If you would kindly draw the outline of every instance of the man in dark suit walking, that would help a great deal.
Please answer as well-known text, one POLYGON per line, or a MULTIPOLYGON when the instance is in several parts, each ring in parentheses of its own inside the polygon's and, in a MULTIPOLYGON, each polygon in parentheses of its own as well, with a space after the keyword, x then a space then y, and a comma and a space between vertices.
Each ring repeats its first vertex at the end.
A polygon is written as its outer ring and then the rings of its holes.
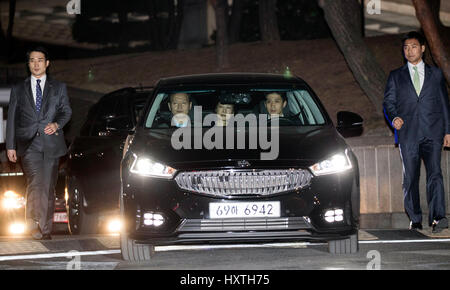
POLYGON ((50 235, 52 228, 55 197, 55 189, 58 173, 59 157, 65 155, 67 150, 62 129, 70 119, 72 113, 67 92, 66 85, 53 79, 45 73, 49 65, 48 53, 44 48, 39 47, 27 52, 28 67, 32 76, 12 87, 8 112, 6 136, 6 146, 8 159, 12 162, 17 162, 19 156, 27 182, 27 193, 26 214, 27 224, 34 239, 51 239, 50 235))
POLYGON ((398 132, 398 139, 400 152, 403 165, 403 186, 405 210, 410 220, 410 229, 422 229, 422 214, 419 197, 419 185, 420 165, 422 158, 426 169, 426 190, 429 209, 428 222, 434 232, 438 232, 448 227, 448 221, 446 217, 445 200, 445 194, 441 169, 441 155, 442 145, 450 147, 450 116, 448 96, 444 75, 440 69, 424 63, 423 56, 425 49, 425 39, 419 32, 410 32, 403 39, 403 51, 407 64, 391 72, 388 79, 383 104, 387 118, 398 132))

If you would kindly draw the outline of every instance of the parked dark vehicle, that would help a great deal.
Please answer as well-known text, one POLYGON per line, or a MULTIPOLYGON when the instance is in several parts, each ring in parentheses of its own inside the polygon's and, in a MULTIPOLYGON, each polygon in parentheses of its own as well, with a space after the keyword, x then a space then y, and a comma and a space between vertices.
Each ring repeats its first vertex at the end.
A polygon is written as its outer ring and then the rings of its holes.
POLYGON ((358 161, 340 133, 353 133, 362 128, 362 118, 355 113, 343 112, 338 113, 338 127, 335 127, 313 90, 301 78, 267 74, 239 74, 196 75, 161 79, 155 88, 153 96, 135 130, 127 139, 121 166, 121 179, 120 212, 124 227, 121 232, 121 249, 124 260, 139 261, 150 260, 156 245, 286 240, 297 241, 328 241, 330 253, 357 253, 360 194, 358 161), (187 123, 181 125, 172 118, 167 104, 175 93, 187 94, 192 105, 187 123), (212 126, 217 103, 233 105, 235 117, 246 117, 246 122, 229 124, 221 129, 217 128, 218 121, 212 126), (266 101, 270 93, 284 95, 287 103, 281 115, 269 117, 266 101), (268 131, 274 146, 270 150, 260 144, 256 146, 250 142, 257 132, 258 136, 268 131), (276 139, 280 142, 275 158, 262 158, 262 153, 267 153, 275 147, 276 139), (236 147, 236 136, 245 136, 245 147, 236 147), (230 128, 234 135, 219 136, 230 128), (210 147, 209 137, 216 146, 210 147))
POLYGON ((114 216, 118 216, 120 185, 120 162, 122 158, 123 147, 126 137, 135 126, 140 113, 151 92, 151 88, 124 88, 105 95, 88 110, 87 118, 80 131, 79 135, 73 141, 69 148, 69 158, 67 166, 66 188, 68 196, 67 211, 69 222, 69 229, 72 234, 91 234, 100 232, 114 216))

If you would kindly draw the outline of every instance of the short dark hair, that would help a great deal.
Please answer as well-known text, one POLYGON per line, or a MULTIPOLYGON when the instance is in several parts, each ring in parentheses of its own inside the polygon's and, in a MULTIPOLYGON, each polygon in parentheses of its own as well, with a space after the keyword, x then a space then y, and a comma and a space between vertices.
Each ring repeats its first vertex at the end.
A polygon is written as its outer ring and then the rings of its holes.
POLYGON ((420 33, 416 31, 412 31, 410 32, 409 32, 402 37, 402 43, 404 46, 405 41, 409 39, 417 39, 421 46, 425 45, 426 41, 425 37, 420 33))
POLYGON ((46 62, 48 59, 49 61, 49 54, 46 48, 42 46, 38 46, 28 50, 26 54, 27 62, 29 61, 31 53, 34 52, 40 52, 44 54, 46 62))
MULTIPOLYGON (((405 63, 407 62, 406 57, 404 53, 404 47, 403 49, 406 40, 410 39, 414 39, 418 40, 419 44, 422 46, 426 45, 426 38, 420 33, 416 31, 410 31, 402 37, 402 45, 401 52, 405 63)), ((423 53, 422 60, 426 61, 425 60, 426 55, 424 54, 423 53)))
POLYGON ((271 92, 266 93, 265 96, 266 102, 267 100, 267 96, 271 94, 277 94, 281 96, 283 102, 287 101, 287 99, 286 92, 271 91, 271 92))
POLYGON ((188 98, 189 103, 191 101, 190 99, 190 95, 189 93, 179 92, 173 92, 175 93, 171 93, 169 96, 169 103, 173 102, 172 101, 172 98, 177 94, 185 94, 188 98))

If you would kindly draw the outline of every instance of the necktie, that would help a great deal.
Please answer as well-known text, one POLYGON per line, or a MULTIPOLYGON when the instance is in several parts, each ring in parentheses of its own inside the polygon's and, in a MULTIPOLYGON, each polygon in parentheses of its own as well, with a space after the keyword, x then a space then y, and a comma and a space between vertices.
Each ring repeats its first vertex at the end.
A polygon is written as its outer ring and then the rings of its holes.
POLYGON ((415 89, 418 96, 420 95, 421 88, 420 87, 420 80, 417 66, 414 66, 413 69, 414 69, 413 84, 415 89))
POLYGON ((37 79, 36 90, 36 111, 39 112, 40 112, 41 107, 42 103, 42 91, 40 85, 41 80, 39 79, 37 79))

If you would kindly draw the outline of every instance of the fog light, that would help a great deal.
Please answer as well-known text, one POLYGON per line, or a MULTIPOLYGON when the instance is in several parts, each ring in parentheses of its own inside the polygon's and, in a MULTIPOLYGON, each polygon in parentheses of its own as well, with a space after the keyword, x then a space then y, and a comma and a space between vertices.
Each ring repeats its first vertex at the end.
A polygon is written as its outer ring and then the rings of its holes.
POLYGON ((337 209, 333 210, 329 210, 325 212, 325 220, 330 223, 335 222, 339 222, 343 221, 343 210, 341 209, 337 209))
POLYGON ((26 228, 24 223, 15 223, 10 225, 9 230, 10 234, 17 235, 24 234, 26 228))
POLYGON ((120 232, 121 227, 122 225, 121 220, 117 218, 118 219, 113 219, 109 221, 108 226, 108 231, 111 233, 116 233, 120 232))
POLYGON ((325 219, 326 221, 331 223, 335 221, 334 215, 333 217, 325 217, 325 219))
POLYGON ((165 221, 163 215, 156 213, 148 212, 143 215, 144 219, 143 221, 144 225, 149 226, 153 226, 158 227, 162 225, 165 221))
POLYGON ((335 216, 335 221, 338 222, 343 221, 343 216, 341 215, 337 216, 335 216))

